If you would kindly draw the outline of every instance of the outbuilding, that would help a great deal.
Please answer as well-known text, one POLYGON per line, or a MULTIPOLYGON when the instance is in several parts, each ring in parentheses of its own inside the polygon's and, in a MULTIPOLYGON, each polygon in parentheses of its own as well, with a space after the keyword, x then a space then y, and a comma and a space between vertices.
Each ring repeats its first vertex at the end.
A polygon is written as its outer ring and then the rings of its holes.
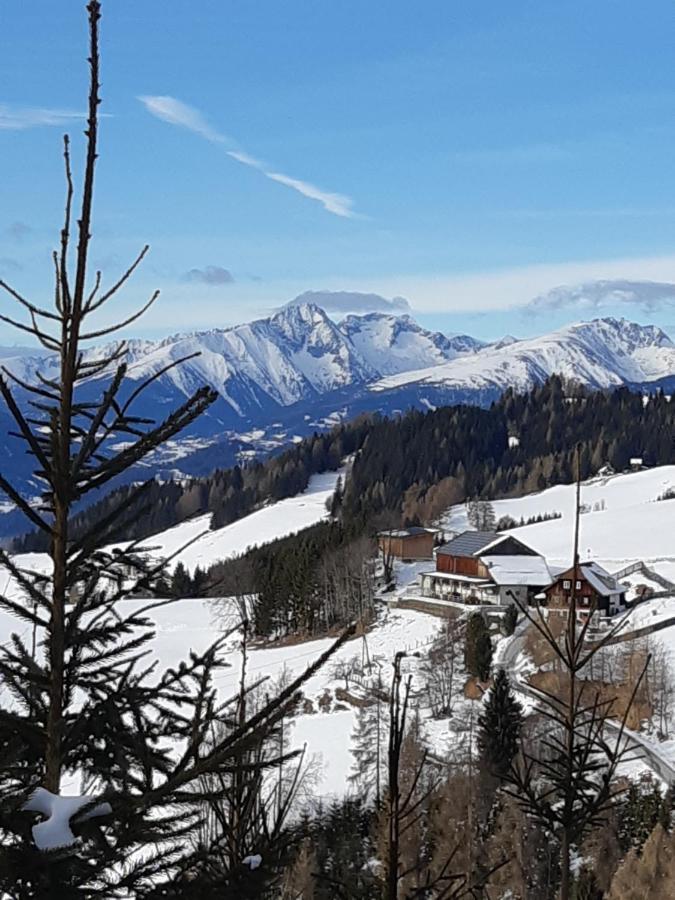
POLYGON ((435 539, 437 531, 419 526, 414 526, 406 528, 387 530, 378 533, 378 547, 383 556, 393 559, 410 560, 419 560, 432 559, 435 539))

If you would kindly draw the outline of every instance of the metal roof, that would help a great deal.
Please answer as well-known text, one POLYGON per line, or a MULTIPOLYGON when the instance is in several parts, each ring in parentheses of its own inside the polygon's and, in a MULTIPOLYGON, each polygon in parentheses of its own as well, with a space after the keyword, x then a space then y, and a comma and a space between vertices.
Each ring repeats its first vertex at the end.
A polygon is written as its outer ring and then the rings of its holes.
POLYGON ((437 553, 451 555, 461 557, 473 557, 485 548, 493 544, 504 536, 494 532, 465 531, 438 549, 437 553))

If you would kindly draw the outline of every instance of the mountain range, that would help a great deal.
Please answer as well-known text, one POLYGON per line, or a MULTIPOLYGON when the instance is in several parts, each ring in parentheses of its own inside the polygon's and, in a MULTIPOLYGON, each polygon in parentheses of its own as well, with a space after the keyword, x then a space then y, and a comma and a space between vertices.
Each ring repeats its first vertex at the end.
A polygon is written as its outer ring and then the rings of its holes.
MULTIPOLYGON (((205 382, 218 391, 219 399, 184 435, 150 459, 135 477, 203 474, 240 458, 268 452, 305 434, 370 409, 392 414, 413 406, 426 408, 457 402, 487 405, 510 386, 526 390, 555 372, 601 390, 627 384, 645 390, 675 387, 675 344, 662 329, 609 317, 571 325, 537 338, 519 340, 511 336, 489 345, 467 335, 448 336, 422 328, 410 316, 376 312, 348 316, 337 322, 313 302, 291 303, 270 317, 234 327, 172 336, 159 341, 131 340, 128 347, 129 389, 182 357, 199 354, 156 378, 135 406, 138 414, 158 418, 205 382)), ((58 370, 55 356, 27 354, 23 347, 15 356, 8 352, 2 364, 25 381, 54 376, 58 370)), ((0 438, 5 473, 30 489, 30 456, 10 437, 0 438)), ((111 376, 105 373, 84 385, 83 392, 95 400, 111 376)), ((107 348, 98 346, 85 352, 88 357, 100 356, 107 348)), ((0 413, 0 425, 10 426, 5 413, 0 413)), ((20 405, 27 401, 19 388, 17 395, 20 405)))

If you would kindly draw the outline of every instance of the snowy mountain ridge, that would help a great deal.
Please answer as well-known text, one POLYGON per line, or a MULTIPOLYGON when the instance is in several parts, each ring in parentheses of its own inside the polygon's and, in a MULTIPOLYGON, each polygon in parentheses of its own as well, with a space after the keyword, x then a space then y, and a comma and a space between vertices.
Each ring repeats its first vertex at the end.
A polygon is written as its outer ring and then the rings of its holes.
MULTIPOLYGON (((374 313, 362 316, 349 315, 338 325, 319 307, 309 302, 285 307, 269 318, 228 328, 180 334, 157 341, 129 340, 127 357, 130 379, 137 381, 157 372, 169 363, 195 353, 199 356, 166 373, 161 380, 172 385, 185 395, 205 383, 211 385, 240 415, 246 415, 241 394, 263 395, 281 406, 288 406, 302 399, 428 365, 439 364, 480 348, 483 344, 468 336, 446 337, 440 333, 424 330, 408 316, 374 313)), ((31 371, 49 377, 55 375, 57 360, 53 355, 47 358, 25 357, 6 360, 8 368, 24 379, 31 379, 31 371)), ((109 347, 97 347, 86 352, 85 357, 92 359, 103 355, 109 347)))
MULTIPOLYGON (((568 326, 541 337, 517 340, 509 336, 490 345, 466 335, 446 335, 424 329, 409 316, 374 311, 363 315, 349 314, 338 323, 316 304, 298 302, 283 308, 270 317, 228 328, 181 334, 154 341, 137 339, 128 342, 128 380, 122 392, 129 393, 148 377, 157 376, 134 403, 136 415, 157 421, 205 383, 217 391, 218 400, 180 436, 137 468, 133 478, 199 475, 271 452, 314 431, 324 429, 366 412, 396 415, 412 407, 427 409, 455 403, 489 405, 508 387, 526 391, 555 372, 600 389, 629 384, 647 390, 663 387, 670 393, 675 387, 675 345, 661 329, 610 317, 568 326), (190 358, 165 372, 169 364, 190 358)), ((14 430, 8 413, 0 409, 1 447, 6 473, 26 489, 34 491, 31 460, 21 442, 9 435, 14 430)), ((22 352, 3 358, 3 365, 24 381, 58 377, 57 357, 22 352)), ((98 401, 112 374, 105 373, 81 385, 81 399, 98 401)), ((85 351, 88 359, 99 358, 111 347, 98 346, 85 351)), ((26 391, 14 385, 18 405, 28 408, 26 391)))
POLYGON ((370 387, 378 393, 418 385, 470 390, 503 390, 510 386, 524 391, 555 373, 578 380, 593 388, 607 388, 624 384, 638 384, 663 378, 675 374, 675 345, 665 332, 656 326, 644 326, 621 319, 607 317, 567 326, 544 336, 523 340, 504 340, 481 349, 471 356, 465 356, 442 364, 383 378, 370 387))
MULTIPOLYGON (((234 417, 257 423, 264 412, 312 400, 337 391, 367 390, 379 393, 424 386, 465 391, 502 390, 509 386, 525 390, 556 372, 596 388, 651 381, 675 374, 675 345, 661 328, 609 317, 571 325, 539 337, 522 340, 508 337, 489 345, 467 335, 448 336, 422 328, 409 316, 375 312, 362 315, 348 315, 338 324, 313 302, 287 305, 271 317, 228 328, 180 334, 157 341, 133 340, 128 343, 129 379, 140 381, 188 355, 200 354, 160 376, 157 384, 166 396, 186 396, 205 383, 216 390, 234 417)), ((5 359, 4 364, 19 377, 32 381, 38 373, 48 378, 57 374, 55 356, 21 356, 5 359)), ((88 358, 99 357, 110 348, 96 347, 86 352, 88 358)))

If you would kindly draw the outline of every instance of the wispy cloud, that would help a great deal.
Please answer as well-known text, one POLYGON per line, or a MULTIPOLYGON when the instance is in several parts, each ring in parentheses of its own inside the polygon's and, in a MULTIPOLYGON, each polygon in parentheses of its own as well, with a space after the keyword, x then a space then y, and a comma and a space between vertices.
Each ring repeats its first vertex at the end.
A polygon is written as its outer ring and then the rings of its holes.
POLYGON ((542 313, 554 310, 572 309, 583 311, 597 311, 604 308, 625 305, 641 308, 646 312, 651 313, 664 307, 671 307, 675 305, 675 284, 669 282, 635 281, 621 279, 601 280, 570 286, 564 285, 558 286, 536 297, 527 304, 527 309, 532 312, 542 313))
POLYGON ((338 193, 326 191, 307 181, 281 173, 238 147, 232 139, 212 127, 200 111, 171 96, 156 96, 142 95, 137 98, 152 115, 170 124, 188 129, 212 143, 224 145, 228 156, 241 164, 254 169, 269 179, 285 186, 312 200, 320 203, 327 212, 343 218, 354 218, 356 214, 353 209, 353 200, 348 196, 338 193))
POLYGON ((67 124, 72 121, 85 118, 84 113, 67 110, 25 107, 16 107, 5 104, 0 104, 0 130, 24 130, 30 128, 44 126, 57 126, 67 124))
POLYGON ((184 275, 184 280, 190 282, 196 282, 213 286, 235 283, 235 279, 230 271, 220 266, 214 265, 210 265, 203 268, 193 268, 184 275))
POLYGON ((230 138, 214 130, 199 111, 175 98, 170 96, 154 95, 142 95, 137 98, 152 115, 170 124, 180 126, 192 131, 212 142, 216 143, 231 144, 230 138))

